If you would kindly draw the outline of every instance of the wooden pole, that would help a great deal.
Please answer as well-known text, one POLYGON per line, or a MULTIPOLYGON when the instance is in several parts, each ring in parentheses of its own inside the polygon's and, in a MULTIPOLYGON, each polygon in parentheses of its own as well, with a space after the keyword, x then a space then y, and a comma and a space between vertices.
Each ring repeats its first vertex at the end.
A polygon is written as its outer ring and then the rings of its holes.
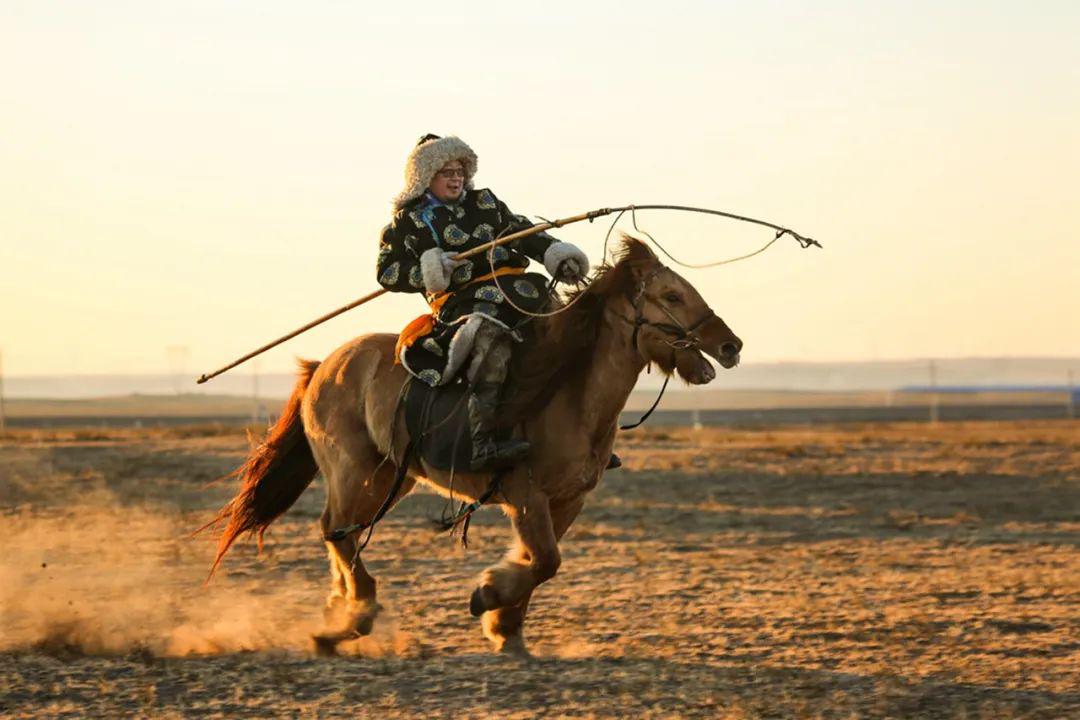
MULTIPOLYGON (((201 384, 294 337, 343 313, 367 303, 388 292, 386 288, 380 288, 318 318, 300 327, 295 330, 268 343, 211 373, 201 375, 196 382, 201 384)), ((524 230, 499 238, 467 251, 458 254, 455 259, 463 259, 485 253, 493 247, 501 245, 551 229, 586 220, 591 220, 612 213, 616 209, 604 208, 540 224, 524 230)))
MULTIPOLYGON (((637 210, 671 210, 695 212, 719 216, 772 228, 778 233, 769 246, 784 234, 792 235, 804 248, 812 246, 821 247, 819 242, 782 226, 749 217, 711 209, 686 206, 650 204, 599 209, 539 224, 525 230, 514 233, 458 254, 456 258, 463 259, 484 253, 493 247, 501 245, 551 229, 586 220, 590 221, 613 213, 637 210)), ((343 313, 366 303, 388 292, 385 288, 381 288, 320 317, 213 372, 200 376, 196 382, 201 384, 274 347, 316 326, 343 313)))
POLYGON ((254 425, 258 423, 260 414, 259 409, 259 362, 252 362, 252 408, 251 423, 254 425))

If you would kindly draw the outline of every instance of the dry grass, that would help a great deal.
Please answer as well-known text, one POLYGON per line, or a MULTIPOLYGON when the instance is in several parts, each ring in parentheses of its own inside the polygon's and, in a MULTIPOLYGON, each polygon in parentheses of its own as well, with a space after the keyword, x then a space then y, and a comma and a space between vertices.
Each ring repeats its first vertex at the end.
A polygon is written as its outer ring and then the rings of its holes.
POLYGON ((353 644, 350 656, 327 660, 310 655, 307 634, 319 626, 326 565, 314 521, 321 509, 322 489, 316 485, 277 526, 261 559, 245 544, 209 588, 200 586, 213 551, 210 543, 184 539, 232 490, 209 482, 238 464, 247 444, 242 433, 180 430, 24 431, 0 439, 0 538, 0 716, 243 714, 247 715, 423 717, 484 716, 811 718, 885 717, 1058 718, 1080 714, 1080 424, 1044 422, 638 432, 619 440, 627 468, 608 475, 565 540, 562 571, 534 600, 527 633, 538 660, 525 665, 490 655, 466 604, 475 574, 499 555, 507 539, 503 518, 490 511, 477 520, 468 552, 424 526, 442 503, 429 495, 411 498, 379 528, 367 556, 386 608, 373 636, 353 644))
POLYGON ((0 431, 0 443, 16 445, 115 442, 137 442, 158 440, 245 436, 249 432, 258 434, 265 431, 265 426, 220 422, 172 425, 137 428, 133 427, 77 426, 54 428, 13 428, 0 431))

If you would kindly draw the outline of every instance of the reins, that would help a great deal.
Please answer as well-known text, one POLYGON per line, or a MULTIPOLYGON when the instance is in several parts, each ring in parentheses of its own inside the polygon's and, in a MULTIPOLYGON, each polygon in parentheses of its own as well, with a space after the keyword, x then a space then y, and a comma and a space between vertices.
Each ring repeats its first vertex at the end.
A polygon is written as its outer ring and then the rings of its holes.
POLYGON ((658 406, 663 396, 671 376, 667 375, 664 379, 662 386, 655 400, 652 405, 642 416, 638 421, 625 425, 620 425, 619 428, 622 432, 634 429, 642 425, 648 419, 658 406))

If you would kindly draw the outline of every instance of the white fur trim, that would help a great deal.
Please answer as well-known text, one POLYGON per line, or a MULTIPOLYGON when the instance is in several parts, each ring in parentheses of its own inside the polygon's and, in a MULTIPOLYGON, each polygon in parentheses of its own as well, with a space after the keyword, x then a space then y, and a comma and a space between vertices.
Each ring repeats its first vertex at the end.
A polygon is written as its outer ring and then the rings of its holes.
POLYGON ((545 252, 543 260, 545 267, 550 275, 555 277, 560 265, 564 262, 570 260, 572 264, 576 264, 580 279, 584 278, 588 273, 590 265, 587 257, 581 250, 571 243, 558 241, 550 245, 545 252))
POLYGON ((399 210, 426 190, 435 174, 447 163, 454 160, 461 160, 465 171, 465 189, 473 189, 472 179, 477 170, 478 160, 476 153, 463 141, 455 136, 447 136, 417 145, 411 152, 407 160, 404 175, 405 187, 396 197, 393 202, 395 210, 399 210))
POLYGON ((443 376, 444 383, 454 377, 457 372, 464 364, 471 352, 480 323, 484 321, 484 317, 474 313, 456 332, 449 345, 448 357, 443 376))
POLYGON ((398 359, 405 370, 411 375, 415 377, 417 375, 408 364, 406 360, 406 353, 410 346, 402 346, 398 359))
POLYGON ((426 290, 430 293, 445 291, 449 286, 451 278, 446 269, 446 264, 444 260, 444 251, 439 248, 432 248, 421 254, 420 259, 421 272, 426 290))
POLYGON ((450 342, 447 361, 443 375, 443 383, 449 382, 466 362, 470 356, 477 332, 482 322, 491 322, 501 327, 508 332, 515 341, 521 341, 520 336, 501 321, 484 313, 474 312, 457 320, 458 323, 464 322, 463 327, 459 328, 450 342))

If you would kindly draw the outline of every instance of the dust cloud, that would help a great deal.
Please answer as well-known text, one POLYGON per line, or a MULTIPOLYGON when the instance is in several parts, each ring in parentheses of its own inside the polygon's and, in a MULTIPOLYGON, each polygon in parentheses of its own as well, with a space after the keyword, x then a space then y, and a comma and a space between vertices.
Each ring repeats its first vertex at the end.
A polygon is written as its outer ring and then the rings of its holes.
POLYGON ((0 651, 35 649, 55 654, 118 655, 144 651, 157 656, 185 656, 258 650, 306 648, 320 620, 312 611, 322 605, 315 584, 300 577, 288 577, 271 587, 257 579, 220 573, 209 586, 202 585, 210 548, 203 538, 187 538, 192 526, 178 515, 148 508, 80 506, 68 512, 42 515, 25 508, 0 518, 3 551, 0 557, 0 651))

